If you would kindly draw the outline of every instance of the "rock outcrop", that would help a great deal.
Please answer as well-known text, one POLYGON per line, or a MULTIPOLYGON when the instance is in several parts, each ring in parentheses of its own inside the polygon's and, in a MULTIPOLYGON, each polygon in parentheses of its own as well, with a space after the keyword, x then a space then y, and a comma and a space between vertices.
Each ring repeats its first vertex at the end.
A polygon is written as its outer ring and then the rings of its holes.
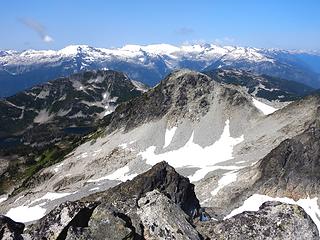
POLYGON ((279 202, 265 202, 257 212, 244 212, 228 219, 219 222, 215 221, 199 222, 196 229, 207 239, 240 240, 244 239, 261 240, 276 240, 285 239, 289 240, 302 239, 319 239, 318 231, 316 226, 310 218, 301 207, 295 205, 283 204, 279 202))

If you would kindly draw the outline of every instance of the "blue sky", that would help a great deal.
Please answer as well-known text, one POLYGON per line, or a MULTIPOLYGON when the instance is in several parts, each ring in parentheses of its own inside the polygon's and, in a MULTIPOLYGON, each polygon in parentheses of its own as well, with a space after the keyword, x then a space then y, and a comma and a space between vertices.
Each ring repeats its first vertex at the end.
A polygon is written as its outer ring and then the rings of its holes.
POLYGON ((15 49, 19 50, 31 48, 38 49, 59 49, 71 44, 86 44, 97 47, 117 47, 127 44, 137 44, 168 43, 178 45, 183 43, 214 42, 223 45, 235 45, 274 48, 320 50, 320 0, 183 0, 163 0, 159 1, 147 0, 29 0, 11 0, 9 1, 1 1, 0 29, 1 33, 0 44, 0 49, 15 49))

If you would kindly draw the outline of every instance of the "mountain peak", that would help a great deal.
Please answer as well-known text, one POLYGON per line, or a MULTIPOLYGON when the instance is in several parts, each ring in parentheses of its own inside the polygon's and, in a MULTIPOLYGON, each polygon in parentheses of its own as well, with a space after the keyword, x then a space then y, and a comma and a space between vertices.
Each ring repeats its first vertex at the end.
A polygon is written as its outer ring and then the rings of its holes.
POLYGON ((66 55, 74 55, 84 50, 84 51, 93 49, 93 48, 87 45, 70 45, 62 49, 57 51, 58 53, 66 55))

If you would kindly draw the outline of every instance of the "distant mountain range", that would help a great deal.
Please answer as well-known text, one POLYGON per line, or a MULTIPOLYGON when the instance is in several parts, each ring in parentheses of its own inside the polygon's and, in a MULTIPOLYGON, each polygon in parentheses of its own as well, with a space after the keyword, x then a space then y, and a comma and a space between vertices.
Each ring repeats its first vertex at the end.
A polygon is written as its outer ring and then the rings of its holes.
POLYGON ((315 52, 291 51, 272 49, 262 49, 247 47, 219 46, 211 44, 176 46, 165 44, 145 45, 127 45, 123 47, 114 49, 96 48, 84 45, 72 45, 57 51, 49 50, 28 50, 20 52, 16 51, 0 51, 0 97, 9 96, 43 82, 60 77, 87 70, 110 69, 125 72, 131 79, 141 81, 150 86, 154 86, 169 73, 176 69, 186 68, 198 71, 210 71, 222 68, 226 69, 235 68, 250 71, 259 74, 265 74, 306 84, 314 88, 320 88, 320 54, 315 52))

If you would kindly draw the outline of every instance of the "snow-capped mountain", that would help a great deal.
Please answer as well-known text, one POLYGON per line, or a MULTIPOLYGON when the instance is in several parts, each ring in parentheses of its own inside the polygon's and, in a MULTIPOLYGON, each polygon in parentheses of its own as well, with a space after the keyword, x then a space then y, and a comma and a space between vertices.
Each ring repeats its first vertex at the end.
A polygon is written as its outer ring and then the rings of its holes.
POLYGON ((121 71, 127 74, 131 79, 141 81, 151 86, 155 85, 170 72, 175 69, 187 68, 192 70, 201 71, 207 71, 222 68, 239 68, 245 70, 249 70, 259 74, 265 74, 299 82, 315 87, 320 87, 319 75, 320 71, 320 54, 297 51, 289 51, 270 49, 262 49, 246 47, 222 46, 210 44, 175 46, 167 44, 143 45, 127 45, 123 47, 110 49, 104 48, 96 48, 84 45, 72 45, 57 51, 49 50, 35 51, 37 50, 28 50, 20 52, 14 51, 1 51, 0 56, 0 82, 2 87, 0 91, 0 96, 7 96, 34 85, 35 84, 81 71, 106 68, 121 71))

